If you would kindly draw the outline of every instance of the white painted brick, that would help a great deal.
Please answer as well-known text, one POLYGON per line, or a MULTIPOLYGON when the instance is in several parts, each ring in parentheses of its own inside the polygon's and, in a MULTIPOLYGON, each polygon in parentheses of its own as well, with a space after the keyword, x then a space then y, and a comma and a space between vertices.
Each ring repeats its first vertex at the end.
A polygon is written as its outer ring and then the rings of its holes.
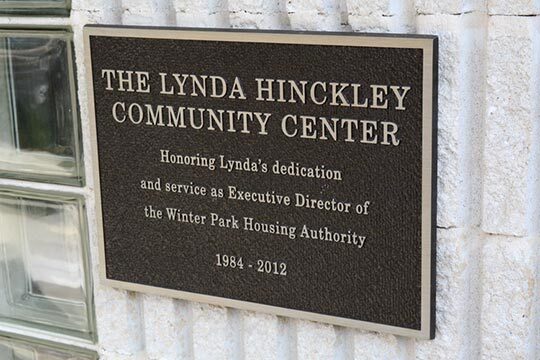
POLYGON ((391 0, 386 0, 368 1, 370 2, 355 0, 348 0, 346 3, 347 10, 350 15, 355 14, 353 15, 365 17, 372 16, 391 16, 391 0))
POLYGON ((189 27, 229 27, 229 14, 226 0, 173 0, 174 8, 176 12, 176 21, 178 26, 189 27))
POLYGON ((481 322, 482 344, 481 358, 493 360, 501 359, 534 359, 534 303, 539 300, 534 297, 537 276, 536 272, 537 264, 537 248, 540 239, 491 236, 486 239, 483 249, 482 278, 482 287, 484 291, 482 299, 482 313, 481 322))
POLYGON ((533 41, 533 58, 532 60, 533 68, 530 75, 532 80, 531 86, 533 93, 532 100, 533 102, 532 107, 533 117, 532 132, 531 136, 533 140, 530 148, 531 158, 529 165, 527 184, 528 182, 527 192, 528 202, 527 206, 528 226, 528 234, 540 234, 540 201, 537 200, 540 199, 540 142, 535 140, 540 138, 540 45, 540 15, 532 19, 533 25, 533 29, 532 33, 533 41))
POLYGON ((477 226, 481 223, 482 176, 483 176, 481 164, 483 160, 483 143, 477 139, 483 132, 485 122, 486 96, 486 88, 485 84, 486 72, 486 46, 488 19, 486 13, 471 13, 460 16, 461 25, 460 42, 460 68, 459 72, 460 80, 459 86, 461 107, 459 113, 458 127, 460 133, 459 140, 458 161, 460 189, 456 196, 460 202, 455 209, 456 213, 452 216, 456 219, 456 225, 464 227, 477 226))
POLYGON ((338 1, 330 0, 289 0, 287 6, 288 12, 294 12, 301 13, 307 11, 315 11, 318 13, 330 14, 335 13, 339 13, 340 9, 340 5, 338 1))
POLYGON ((278 339, 279 325, 277 316, 252 312, 243 312, 244 330, 245 337, 244 341, 245 351, 245 358, 248 359, 273 360, 279 360, 278 353, 278 339))
POLYGON ((457 222, 455 215, 459 207, 459 195, 461 180, 459 176, 458 156, 459 150, 459 139, 460 135, 457 123, 460 108, 459 97, 459 35, 460 23, 458 17, 447 15, 432 15, 428 16, 420 16, 418 22, 418 29, 419 33, 436 34, 439 38, 439 81, 438 104, 439 111, 438 116, 438 186, 437 207, 438 211, 437 225, 445 227, 455 226, 457 222))
POLYGON ((390 360, 400 359, 402 358, 400 354, 398 341, 395 336, 361 331, 355 331, 354 336, 354 359, 367 359, 390 360))
POLYGON ((153 0, 153 11, 154 25, 165 26, 172 25, 176 25, 176 15, 174 11, 173 4, 172 0, 153 0))
POLYGON ((416 11, 420 14, 454 14, 458 15, 462 13, 476 11, 487 11, 487 0, 441 0, 437 1, 429 0, 415 0, 416 11))
POLYGON ((298 359, 298 339, 297 324, 297 320, 295 319, 284 317, 278 317, 278 350, 278 359, 289 360, 294 360, 298 359))
POLYGON ((388 32, 390 27, 392 14, 390 0, 367 1, 353 0, 346 0, 346 6, 348 22, 352 29, 359 32, 388 32))
POLYGON ((126 25, 149 25, 153 24, 153 14, 154 14, 151 1, 143 0, 122 0, 122 23, 126 25))
POLYGON ((228 360, 228 345, 227 343, 229 330, 227 324, 227 311, 225 308, 199 303, 192 303, 193 319, 193 351, 194 359, 199 360, 207 359, 218 360, 228 360))
POLYGON ((340 2, 337 0, 289 0, 287 4, 287 9, 289 16, 291 28, 295 30, 309 30, 332 31, 339 31, 342 27, 342 16, 340 2))
POLYGON ((500 234, 525 235, 527 173, 530 153, 532 125, 532 105, 531 90, 532 52, 531 29, 534 23, 527 17, 509 17, 491 16, 489 25, 487 83, 487 110, 484 171, 483 228, 486 232, 500 234))
POLYGON ((489 13, 495 15, 535 15, 540 14, 540 2, 533 0, 514 0, 510 1, 506 0, 487 0, 489 7, 489 13))
POLYGON ((185 359, 193 359, 194 357, 193 324, 193 307, 195 303, 183 300, 175 300, 175 304, 176 312, 181 324, 181 329, 178 335, 181 339, 181 356, 178 358, 185 359))
MULTIPOLYGON (((112 0, 72 0, 72 15, 79 13, 84 13, 90 23, 95 23, 110 24, 119 23, 121 18, 121 11, 120 0, 110 1, 112 0)), ((73 23, 81 25, 88 23, 84 21, 79 21, 75 17, 73 23)))
POLYGON ((268 1, 264 0, 257 0, 253 1, 245 0, 229 0, 228 3, 230 14, 230 22, 232 27, 237 28, 275 29, 282 29, 287 27, 288 18, 286 13, 285 0, 268 1))
POLYGON ((244 339, 245 335, 244 326, 244 312, 238 309, 231 308, 227 308, 227 322, 226 326, 227 330, 227 337, 226 341, 227 349, 227 359, 235 359, 240 360, 245 358, 245 352, 244 339))
POLYGON ((478 358, 479 344, 479 325, 481 293, 478 277, 480 266, 480 245, 483 235, 479 233, 458 229, 446 230, 442 229, 438 231, 437 248, 437 261, 436 336, 434 340, 416 341, 416 358, 420 360, 447 359, 450 353, 455 359, 473 359, 478 358))
POLYGON ((396 33, 416 33, 416 10, 414 4, 414 0, 390 0, 389 8, 391 16, 389 23, 389 31, 396 33))
POLYGON ((122 2, 119 10, 113 9, 113 11, 119 11, 121 14, 121 22, 125 25, 156 25, 163 26, 174 25, 175 21, 175 15, 173 10, 172 3, 168 0, 122 0, 117 0, 122 2))
POLYGON ((298 359, 303 359, 307 360, 311 359, 315 360, 322 359, 332 359, 334 356, 334 348, 336 340, 336 334, 333 326, 320 323, 301 320, 297 320, 297 335, 298 359))
POLYGON ((338 326, 333 326, 336 334, 335 349, 334 358, 346 360, 355 358, 355 335, 357 332, 357 330, 350 328, 338 326))
POLYGON ((121 354, 114 352, 106 351, 102 351, 100 354, 99 359, 102 360, 145 360, 145 356, 144 354, 134 355, 129 355, 121 354))
POLYGON ((181 322, 177 314, 177 308, 175 300, 167 298, 150 295, 142 295, 144 315, 145 349, 148 359, 167 360, 174 360, 180 358, 182 347, 181 338, 179 335, 181 331, 181 322))
POLYGON ((487 25, 487 17, 480 14, 469 14, 461 16, 441 15, 424 15, 418 17, 418 32, 428 34, 434 34, 439 37, 438 148, 438 225, 444 227, 466 226, 480 223, 479 215, 481 185, 480 178, 481 174, 478 165, 482 158, 482 147, 475 134, 480 132, 484 111, 484 73, 482 69, 485 64, 485 29, 487 25))
POLYGON ((383 0, 366 2, 355 0, 345 0, 347 17, 348 22, 354 31, 363 32, 383 32, 406 33, 415 33, 416 24, 414 0, 383 0))
POLYGON ((107 287, 98 287, 95 296, 95 304, 97 320, 100 352, 105 353, 111 353, 128 356, 134 356, 143 352, 144 346, 142 315, 141 303, 136 294, 107 287))

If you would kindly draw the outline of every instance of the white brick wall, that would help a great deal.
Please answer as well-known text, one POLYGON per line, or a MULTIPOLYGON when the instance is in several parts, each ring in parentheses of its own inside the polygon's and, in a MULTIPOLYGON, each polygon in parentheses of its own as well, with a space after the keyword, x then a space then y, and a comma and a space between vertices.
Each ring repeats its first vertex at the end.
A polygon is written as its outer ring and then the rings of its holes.
MULTIPOLYGON (((87 173, 91 175, 94 162, 90 156, 85 73, 83 63, 82 24, 98 23, 343 31, 413 32, 436 34, 440 37, 438 246, 437 338, 432 341, 420 341, 285 318, 115 290, 101 286, 98 281, 95 218, 92 207, 88 206, 95 290, 99 344, 95 347, 103 359, 344 359, 540 359, 540 331, 538 274, 540 226, 540 1, 524 0, 149 0, 74 0, 70 19, 1 17, 0 23, 72 25, 74 30, 87 173)), ((91 204, 94 198, 92 178, 81 191, 91 204)), ((59 186, 25 183, 27 187, 54 188, 59 186)), ((17 183, 1 179, 0 183, 17 183)))

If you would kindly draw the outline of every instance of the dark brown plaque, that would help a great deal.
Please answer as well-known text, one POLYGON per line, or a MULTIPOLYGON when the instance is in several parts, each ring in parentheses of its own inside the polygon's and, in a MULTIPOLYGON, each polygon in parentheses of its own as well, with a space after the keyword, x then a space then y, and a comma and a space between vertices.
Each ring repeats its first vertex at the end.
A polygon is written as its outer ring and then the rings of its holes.
POLYGON ((425 338, 434 337, 436 121, 437 38, 432 36, 410 36, 185 29, 86 26, 85 33, 87 71, 94 152, 97 207, 100 235, 100 266, 103 283, 116 287, 378 331, 425 338))

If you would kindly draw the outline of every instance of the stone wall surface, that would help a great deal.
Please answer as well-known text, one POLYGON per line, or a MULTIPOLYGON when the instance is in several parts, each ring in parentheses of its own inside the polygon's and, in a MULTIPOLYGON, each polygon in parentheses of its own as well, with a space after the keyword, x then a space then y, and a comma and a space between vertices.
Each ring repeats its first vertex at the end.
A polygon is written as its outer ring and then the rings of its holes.
MULTIPOLYGON (((38 18, 2 17, 2 24, 68 25, 73 28, 79 86, 78 93, 82 116, 86 174, 92 174, 95 160, 91 157, 82 25, 94 23, 107 24, 250 28, 259 29, 414 33, 437 34, 440 40, 438 218, 437 332, 435 340, 425 341, 361 331, 305 321, 117 290, 100 285, 98 275, 96 219, 92 205, 88 209, 99 343, 95 347, 103 360, 161 359, 303 359, 540 359, 538 273, 540 233, 540 1, 536 0, 215 0, 73 0, 71 16, 67 18, 38 18)), ((2 183, 41 189, 55 189, 62 186, 2 180, 2 183)), ((93 179, 88 177, 87 185, 78 191, 84 194, 90 206, 94 202, 93 179)))

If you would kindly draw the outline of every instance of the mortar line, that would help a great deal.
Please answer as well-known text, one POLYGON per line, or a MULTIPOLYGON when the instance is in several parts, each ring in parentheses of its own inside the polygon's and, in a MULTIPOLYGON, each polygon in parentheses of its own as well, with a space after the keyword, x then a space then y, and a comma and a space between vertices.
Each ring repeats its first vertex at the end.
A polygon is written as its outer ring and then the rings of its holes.
POLYGON ((530 159, 528 167, 527 182, 527 194, 529 194, 527 201, 527 230, 530 235, 535 235, 540 234, 540 142, 537 140, 540 139, 540 68, 538 64, 540 64, 540 31, 538 28, 540 25, 540 18, 531 19, 532 47, 533 56, 531 71, 531 81, 530 86, 531 90, 532 108, 531 114, 532 120, 530 159))
MULTIPOLYGON (((528 168, 527 188, 528 198, 527 210, 528 224, 528 233, 533 236, 532 243, 536 265, 535 270, 534 300, 532 311, 532 327, 529 341, 530 347, 529 352, 532 358, 537 358, 538 354, 538 350, 536 344, 540 339, 540 301, 538 301, 540 294, 540 188, 540 142, 537 140, 540 139, 540 69, 538 65, 540 61, 540 17, 531 20, 532 45, 533 59, 532 57, 531 83, 532 115, 531 156, 528 168)), ((540 7, 540 0, 536 0, 535 4, 540 7)))

